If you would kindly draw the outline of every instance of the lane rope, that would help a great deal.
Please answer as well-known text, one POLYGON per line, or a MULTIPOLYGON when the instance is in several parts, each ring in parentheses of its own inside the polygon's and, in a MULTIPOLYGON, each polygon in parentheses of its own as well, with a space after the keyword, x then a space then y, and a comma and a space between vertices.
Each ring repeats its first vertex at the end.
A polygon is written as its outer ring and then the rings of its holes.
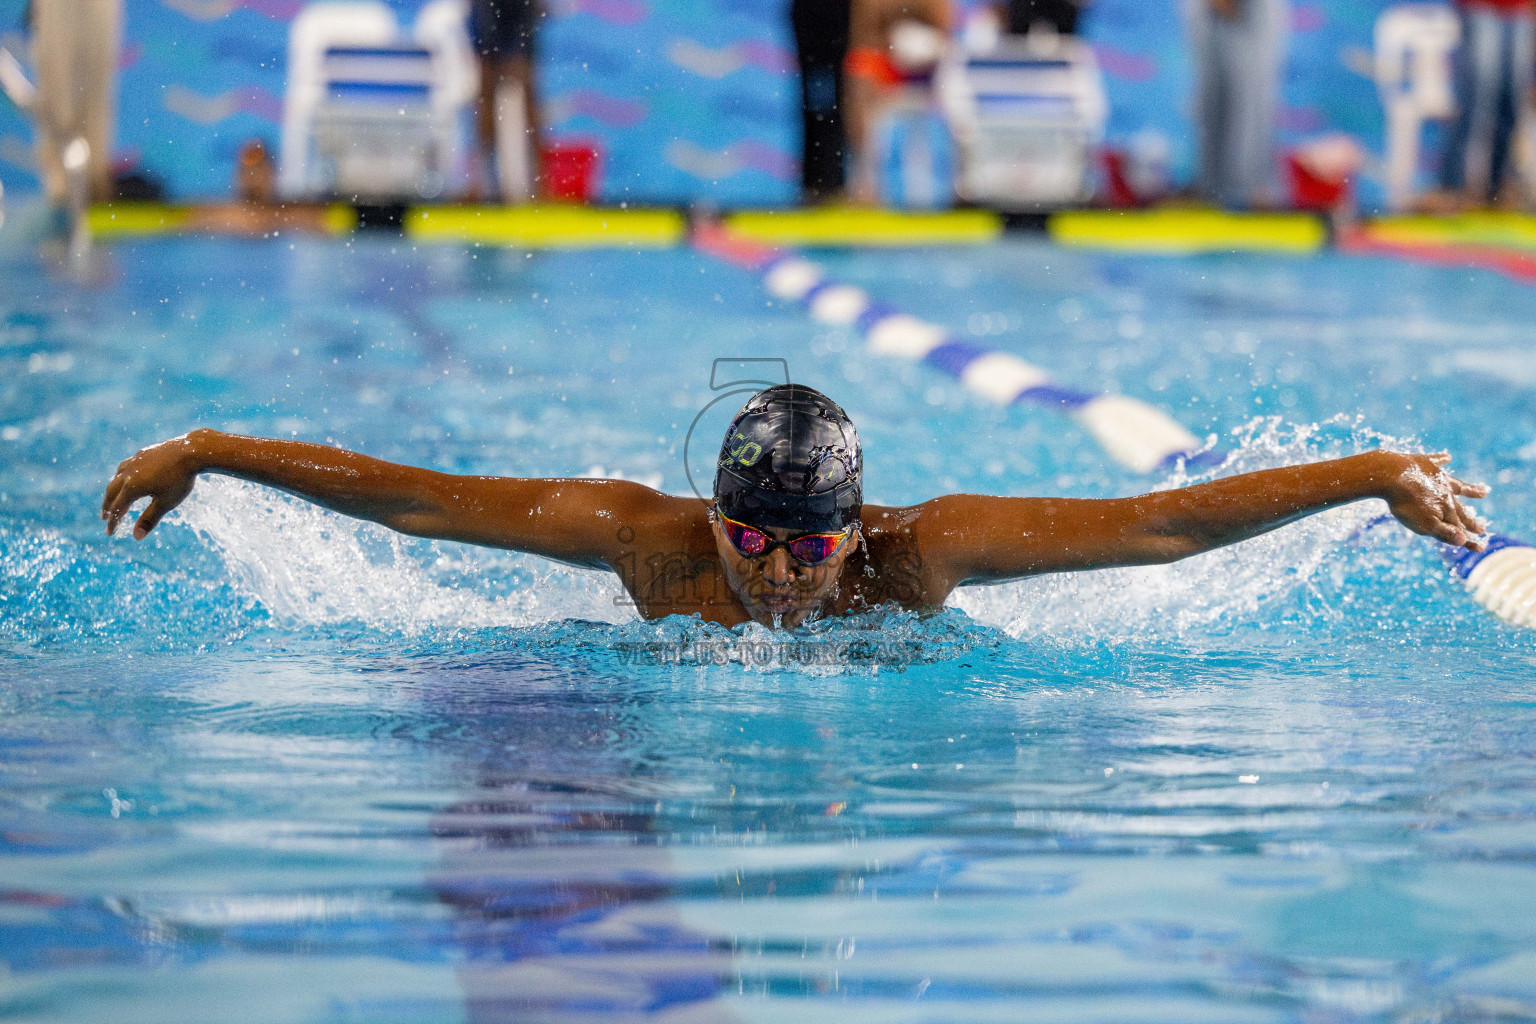
POLYGON ((1206 446, 1186 428, 1159 409, 1127 395, 1090 393, 1056 382, 1047 371, 1011 353, 954 337, 941 327, 874 300, 860 288, 828 278, 820 266, 796 252, 760 245, 715 224, 696 227, 693 242, 698 249, 756 273, 765 289, 778 299, 798 302, 818 323, 855 329, 871 353, 917 362, 950 375, 973 393, 998 405, 1029 404, 1068 414, 1084 427, 1111 459, 1142 475, 1183 464, 1188 467, 1218 466, 1227 456, 1206 446))
MULTIPOLYGON (((777 249, 736 235, 718 224, 704 223, 695 225, 691 239, 698 250, 757 274, 765 290, 779 299, 799 302, 817 323, 854 328, 872 353, 923 363, 961 381, 971 392, 999 404, 1029 404, 1065 412, 1081 423, 1111 458, 1135 472, 1146 474, 1177 467, 1199 468, 1220 466, 1227 453, 1204 445, 1186 428, 1155 407, 1128 396, 1085 392, 1055 383, 1046 370, 1009 353, 952 337, 945 329, 874 300, 860 288, 828 278, 820 266, 794 251, 777 249)), ((1452 575, 1466 586, 1474 600, 1501 619, 1514 625, 1536 628, 1536 547, 1506 535, 1488 534, 1486 550, 1477 552, 1436 541, 1452 575)))

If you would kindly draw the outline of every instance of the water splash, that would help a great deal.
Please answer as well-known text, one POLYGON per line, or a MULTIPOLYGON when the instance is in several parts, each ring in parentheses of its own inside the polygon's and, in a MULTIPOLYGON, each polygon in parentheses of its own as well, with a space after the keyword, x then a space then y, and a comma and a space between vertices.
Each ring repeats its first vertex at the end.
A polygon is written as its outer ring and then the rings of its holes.
POLYGON ((634 617, 616 579, 586 570, 548 567, 527 556, 416 541, 372 524, 353 521, 265 488, 217 476, 204 481, 176 514, 222 556, 239 590, 255 599, 279 622, 302 625, 353 622, 408 631, 442 627, 524 626, 567 617, 618 623, 634 617))
MULTIPOLYGON (((998 587, 959 590, 951 602, 978 620, 1015 635, 1079 638, 1181 636, 1189 630, 1254 623, 1292 614, 1305 603, 1314 618, 1338 618, 1349 599, 1346 576, 1355 571, 1406 578, 1423 577, 1437 565, 1405 531, 1391 527, 1372 529, 1369 524, 1386 510, 1380 502, 1361 502, 1327 511, 1240 544, 1172 564, 1041 577, 998 587)), ((1193 475, 1180 471, 1169 476, 1157 489, 1174 488, 1212 478, 1337 457, 1379 447, 1416 450, 1416 442, 1379 434, 1354 419, 1337 418, 1321 424, 1295 425, 1269 417, 1254 419, 1232 433, 1236 443, 1226 462, 1217 470, 1193 475)))
POLYGON ((0 641, 21 645, 16 650, 98 643, 116 644, 128 638, 140 638, 157 648, 169 649, 237 635, 265 618, 252 601, 228 588, 215 560, 205 552, 180 550, 169 561, 162 556, 179 545, 158 540, 134 549, 128 541, 108 541, 93 530, 94 537, 29 523, 21 529, 0 523, 0 641))
MULTIPOLYGON (((371 524, 356 523, 267 489, 222 477, 201 485, 179 514, 224 560, 239 591, 252 597, 280 623, 311 624, 350 622, 408 631, 535 625, 569 619, 609 623, 633 622, 635 616, 616 580, 603 574, 548 565, 530 557, 411 540, 371 524)), ((1342 574, 1356 571, 1410 578, 1427 576, 1426 563, 1403 530, 1367 528, 1382 511, 1379 503, 1363 502, 1323 513, 1239 545, 1169 565, 1045 577, 999 587, 962 589, 949 602, 978 622, 1016 636, 1093 637, 1178 637, 1190 630, 1236 625, 1290 614, 1306 603, 1313 617, 1338 618, 1345 599, 1342 574)), ((1354 419, 1299 426, 1264 417, 1235 430, 1232 454, 1216 473, 1171 475, 1161 486, 1174 487, 1212 477, 1323 459, 1382 446, 1411 449, 1413 442, 1373 432, 1354 419)), ((662 638, 636 634, 636 644, 666 641, 668 651, 717 637, 662 638)), ((664 654, 687 663, 695 657, 664 654)))
POLYGON ((517 630, 465 630, 425 635, 407 648, 412 655, 480 659, 501 654, 527 655, 532 650, 553 662, 578 666, 581 674, 699 682, 715 677, 706 669, 730 666, 738 671, 725 674, 752 688, 762 686, 769 677, 830 679, 898 675, 923 666, 943 664, 968 653, 1007 641, 1001 632, 974 622, 957 610, 928 616, 886 608, 807 624, 789 629, 777 629, 751 622, 733 628, 676 615, 656 620, 609 624, 570 619, 517 630))

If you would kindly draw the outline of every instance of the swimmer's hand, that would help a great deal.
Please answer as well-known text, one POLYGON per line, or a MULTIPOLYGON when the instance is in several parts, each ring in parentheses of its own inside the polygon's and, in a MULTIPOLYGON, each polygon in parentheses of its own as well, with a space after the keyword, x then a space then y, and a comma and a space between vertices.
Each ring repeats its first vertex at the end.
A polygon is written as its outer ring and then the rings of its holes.
POLYGON ((1483 498, 1490 490, 1486 484, 1467 483, 1451 475, 1445 469, 1452 457, 1444 452, 1427 455, 1381 452, 1393 460, 1385 477, 1382 496, 1388 503, 1390 511, 1404 526, 1416 533, 1432 537, 1451 545, 1482 552, 1486 546, 1486 526, 1460 498, 1483 498))
POLYGON ((191 493, 197 474, 202 469, 195 431, 145 448, 121 463, 106 489, 100 515, 106 522, 106 533, 112 535, 133 504, 143 498, 151 498, 150 503, 138 517, 133 530, 134 539, 143 539, 165 515, 180 504, 191 493))

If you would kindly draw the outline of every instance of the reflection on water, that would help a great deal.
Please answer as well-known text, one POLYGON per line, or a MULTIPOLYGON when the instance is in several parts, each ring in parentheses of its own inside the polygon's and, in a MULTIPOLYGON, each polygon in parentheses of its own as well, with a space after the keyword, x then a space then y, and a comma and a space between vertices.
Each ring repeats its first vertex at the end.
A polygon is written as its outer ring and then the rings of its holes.
POLYGON ((526 692, 506 693, 507 672, 544 675, 550 667, 500 664, 492 671, 471 669, 480 685, 467 690, 461 671, 445 671, 433 698, 438 712, 475 725, 475 743, 464 748, 467 796, 432 815, 430 829, 441 852, 425 883, 454 914, 452 940, 458 951, 456 971, 470 1021, 577 1020, 602 1016, 659 1013, 712 1000, 730 973, 729 953, 681 920, 667 902, 678 893, 666 835, 654 832, 655 810, 636 798, 644 790, 664 791, 668 785, 658 769, 627 763, 622 754, 640 738, 632 734, 644 701, 615 700, 596 679, 565 681, 533 703, 526 692), (578 765, 570 763, 573 753, 597 737, 601 745, 578 765))
MULTIPOLYGON (((895 502, 952 490, 1107 495, 1135 487, 1068 426, 1022 411, 984 408, 917 368, 861 359, 849 338, 765 305, 754 283, 682 253, 567 255, 401 250, 360 238, 352 250, 179 242, 112 250, 120 276, 97 291, 64 293, 24 266, 0 281, 0 776, 0 1016, 18 1020, 289 1021, 1479 1021, 1536 1019, 1536 731, 1532 644, 1467 601, 1426 549, 1354 508, 1176 567, 1034 581, 964 594, 946 614, 820 624, 793 639, 817 658, 718 665, 638 653, 760 648, 768 636, 678 620, 636 623, 612 581, 505 554, 397 539, 230 480, 211 481, 144 545, 105 541, 94 514, 104 473, 134 446, 197 423, 324 439, 453 471, 549 474, 598 465, 681 489, 680 446, 724 337, 779 356, 846 402, 868 444, 871 497, 895 502), (876 648, 899 658, 819 657, 876 648)), ((1502 528, 1529 535, 1531 466, 1514 454, 1536 434, 1536 411, 1516 374, 1488 392, 1490 358, 1435 361, 1435 339, 1508 352, 1528 339, 1528 292, 1350 261, 1112 260, 1012 243, 973 253, 847 257, 840 276, 906 292, 930 320, 1004 325, 998 343, 1051 367, 1062 380, 1154 398, 1222 441, 1242 469, 1368 447, 1385 431, 1447 445, 1502 486, 1490 502, 1502 528)))
POLYGON ((1478 670, 1473 699, 1461 647, 1420 642, 1386 653, 1373 641, 1336 641, 1324 672, 1283 638, 1243 633, 1218 652, 1139 643, 1070 651, 994 635, 955 660, 829 677, 723 668, 593 669, 571 623, 555 629, 426 634, 402 643, 290 632, 271 649, 136 656, 123 672, 83 661, 6 679, 0 784, 6 890, 0 921, 8 1012, 107 1021, 124 998, 176 1020, 201 1019, 198 999, 231 986, 264 1008, 259 1019, 521 1020, 658 1019, 1076 1019, 1085 1008, 1119 1019, 1374 1018, 1521 1019, 1536 1003, 1521 965, 1536 938, 1528 863, 1535 846, 1528 652, 1478 670))

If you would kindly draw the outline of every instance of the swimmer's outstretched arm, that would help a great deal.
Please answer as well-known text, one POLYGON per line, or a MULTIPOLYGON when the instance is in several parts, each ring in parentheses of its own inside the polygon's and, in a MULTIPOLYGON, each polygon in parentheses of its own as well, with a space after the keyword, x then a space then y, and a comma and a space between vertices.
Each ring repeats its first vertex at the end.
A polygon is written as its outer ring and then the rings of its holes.
POLYGON ((168 513, 188 496, 199 473, 220 473, 280 489, 337 512, 377 523, 406 534, 525 551, 586 568, 610 568, 625 546, 617 537, 623 529, 665 531, 671 519, 688 512, 680 507, 687 499, 673 498, 632 482, 582 479, 532 479, 452 475, 393 463, 328 446, 297 441, 239 436, 203 429, 145 448, 120 464, 105 493, 101 513, 110 535, 138 499, 152 499, 135 523, 134 538, 142 539, 168 513))
POLYGON ((1477 551, 1483 547, 1484 526, 1461 498, 1481 498, 1489 492, 1485 485, 1465 483, 1444 471, 1449 455, 1417 455, 1378 451, 1331 461, 1255 472, 1178 489, 1121 499, 1002 498, 966 495, 943 496, 923 505, 915 528, 922 560, 953 585, 1003 582, 1042 573, 1170 562, 1250 538, 1325 509, 1368 498, 1384 499, 1395 517, 1414 532, 1477 551))

